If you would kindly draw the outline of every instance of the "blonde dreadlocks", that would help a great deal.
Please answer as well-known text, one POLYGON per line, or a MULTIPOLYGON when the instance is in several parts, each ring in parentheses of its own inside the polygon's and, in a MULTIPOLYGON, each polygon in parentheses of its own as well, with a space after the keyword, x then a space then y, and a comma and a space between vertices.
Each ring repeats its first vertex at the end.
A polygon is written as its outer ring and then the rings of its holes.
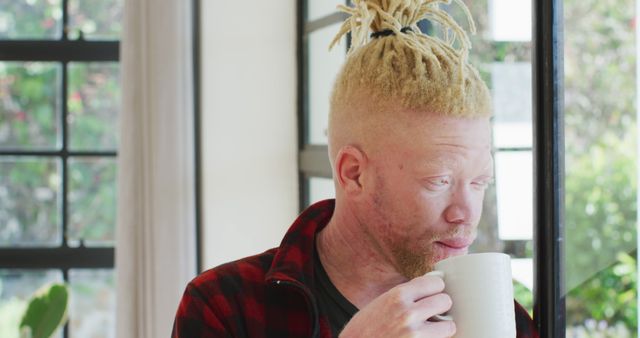
MULTIPOLYGON (((340 10, 351 15, 343 24, 331 46, 335 45, 346 33, 351 32, 351 46, 347 60, 337 78, 332 95, 329 128, 339 120, 336 115, 358 102, 354 102, 355 97, 367 97, 368 110, 385 109, 392 103, 405 109, 461 117, 486 117, 491 115, 490 98, 488 90, 475 68, 466 61, 471 44, 466 32, 447 12, 439 8, 439 4, 450 4, 452 0, 353 0, 353 7, 339 6, 340 10), (443 39, 421 33, 416 23, 424 18, 442 27, 444 33, 443 39)), ((475 34, 475 27, 467 7, 459 0, 454 0, 465 12, 471 32, 475 34)))

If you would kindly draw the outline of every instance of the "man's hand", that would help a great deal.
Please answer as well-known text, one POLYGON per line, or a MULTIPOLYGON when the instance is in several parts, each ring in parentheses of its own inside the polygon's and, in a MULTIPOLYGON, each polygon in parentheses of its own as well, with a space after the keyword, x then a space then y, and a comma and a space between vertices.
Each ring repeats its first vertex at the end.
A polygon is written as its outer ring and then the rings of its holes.
POLYGON ((444 281, 439 277, 425 275, 414 279, 406 283, 398 285, 375 299, 355 315, 348 323, 340 334, 340 338, 371 337, 396 337, 400 338, 417 337, 441 338, 446 337, 452 337, 456 331, 455 325, 452 321, 432 322, 427 320, 435 315, 444 313, 452 307, 452 299, 446 294, 442 293, 444 289, 444 281))

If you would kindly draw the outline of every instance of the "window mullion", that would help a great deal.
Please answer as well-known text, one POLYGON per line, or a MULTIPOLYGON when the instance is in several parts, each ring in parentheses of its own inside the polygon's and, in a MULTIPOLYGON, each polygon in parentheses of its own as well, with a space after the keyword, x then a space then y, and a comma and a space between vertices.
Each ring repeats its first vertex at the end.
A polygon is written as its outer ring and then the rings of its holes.
POLYGON ((68 13, 68 0, 62 0, 62 28, 63 26, 62 35, 62 40, 67 42, 68 38, 69 16, 68 13))
POLYGON ((563 85, 563 12, 561 0, 543 0, 533 2, 534 62, 533 82, 534 178, 534 274, 535 278, 534 289, 534 319, 542 337, 564 338, 566 336, 564 268, 564 148, 563 85))
POLYGON ((61 248, 57 247, 50 248, 0 248, 0 266, 4 269, 67 269, 83 268, 86 269, 106 269, 114 267, 114 259, 115 249, 112 247, 93 247, 89 248, 85 247, 72 248, 66 247, 61 248))
POLYGON ((62 159, 62 170, 61 174, 62 182, 61 190, 62 198, 61 197, 62 204, 61 223, 62 227, 61 236, 61 248, 68 248, 67 238, 68 220, 68 170, 68 126, 67 122, 68 118, 68 107, 67 103, 68 93, 68 62, 63 62, 62 73, 62 86, 60 102, 61 102, 61 116, 62 146, 61 148, 62 152, 61 161, 62 159))
MULTIPOLYGON (((70 285, 69 276, 69 269, 67 268, 65 268, 62 270, 63 274, 63 280, 65 284, 70 285)), ((66 321, 66 322, 63 327, 63 338, 67 338, 70 337, 69 330, 69 321, 66 321)), ((68 308, 70 308, 70 305, 68 305, 68 308)))
POLYGON ((70 41, 66 40, 58 41, 34 40, 21 40, 17 41, 11 40, 0 41, 0 61, 54 61, 58 62, 63 61, 118 61, 120 41, 92 41, 78 40, 70 41))

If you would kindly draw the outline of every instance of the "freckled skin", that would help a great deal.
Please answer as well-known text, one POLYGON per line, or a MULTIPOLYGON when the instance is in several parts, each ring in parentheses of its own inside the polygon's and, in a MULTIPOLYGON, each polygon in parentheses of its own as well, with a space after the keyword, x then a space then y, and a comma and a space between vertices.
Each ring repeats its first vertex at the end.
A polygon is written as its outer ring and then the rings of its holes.
POLYGON ((368 169, 374 178, 368 191, 371 203, 362 203, 361 215, 365 215, 362 226, 383 256, 392 258, 390 263, 405 277, 413 278, 431 270, 436 262, 449 256, 466 253, 466 250, 448 250, 436 242, 451 239, 465 239, 471 242, 476 236, 476 228, 481 216, 484 189, 476 189, 476 185, 482 185, 487 177, 492 177, 492 160, 490 150, 490 125, 487 118, 475 119, 431 116, 419 122, 415 122, 400 135, 388 133, 379 136, 378 149, 369 159, 368 169), (429 188, 428 178, 445 176, 450 180, 445 187, 429 188))

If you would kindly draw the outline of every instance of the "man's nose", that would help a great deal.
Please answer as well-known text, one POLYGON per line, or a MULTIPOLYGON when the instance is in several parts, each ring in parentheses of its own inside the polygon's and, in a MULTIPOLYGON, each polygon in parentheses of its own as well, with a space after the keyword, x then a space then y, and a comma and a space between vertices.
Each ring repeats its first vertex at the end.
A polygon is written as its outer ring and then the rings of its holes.
POLYGON ((474 204, 473 194, 469 186, 459 186, 452 192, 449 204, 445 211, 445 219, 448 223, 455 224, 467 224, 471 225, 475 215, 477 207, 474 204))

